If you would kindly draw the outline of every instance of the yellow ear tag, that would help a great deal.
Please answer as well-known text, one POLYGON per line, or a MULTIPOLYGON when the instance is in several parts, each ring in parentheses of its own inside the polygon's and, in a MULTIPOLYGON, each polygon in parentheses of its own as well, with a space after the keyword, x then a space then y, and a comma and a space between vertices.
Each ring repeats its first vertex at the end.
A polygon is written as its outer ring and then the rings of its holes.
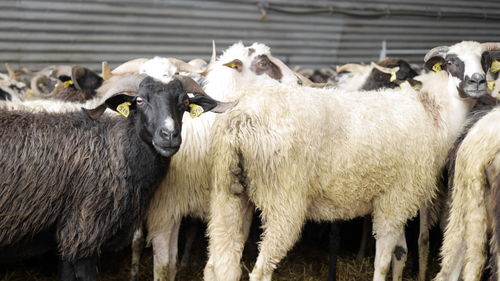
POLYGON ((194 118, 199 117, 204 111, 204 110, 201 106, 194 104, 189 104, 190 111, 189 112, 191 117, 194 118))
POLYGON ((496 60, 494 60, 491 65, 490 70, 491 72, 495 73, 499 71, 500 71, 500 61, 496 60))
POLYGON ((442 62, 439 62, 435 64, 434 65, 432 68, 433 71, 437 73, 438 72, 442 71, 441 64, 442 66, 442 62))
POLYGON ((63 82, 64 88, 68 88, 69 86, 73 85, 73 81, 71 80, 66 80, 68 81, 63 82))
POLYGON ((495 81, 488 81, 487 84, 488 89, 491 91, 493 91, 493 90, 495 86, 495 81))
POLYGON ((129 107, 131 106, 131 102, 125 102, 118 105, 116 109, 119 114, 125 117, 128 117, 129 115, 129 107))
POLYGON ((230 68, 234 68, 234 69, 238 68, 238 65, 235 63, 230 63, 226 65, 230 67, 230 68))
POLYGON ((31 88, 27 90, 26 94, 30 96, 34 95, 34 92, 31 88))
POLYGON ((390 82, 392 82, 396 81, 396 72, 391 72, 390 82))

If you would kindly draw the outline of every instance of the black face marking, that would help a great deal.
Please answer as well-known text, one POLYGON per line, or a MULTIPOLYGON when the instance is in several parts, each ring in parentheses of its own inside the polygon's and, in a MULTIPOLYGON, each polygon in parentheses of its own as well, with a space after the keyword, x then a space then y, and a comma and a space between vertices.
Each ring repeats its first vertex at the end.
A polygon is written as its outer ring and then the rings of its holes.
POLYGON ((406 249, 401 246, 398 245, 395 247, 394 254, 396 258, 396 259, 400 261, 403 257, 404 256, 407 254, 406 249))
POLYGON ((5 100, 10 101, 11 99, 11 95, 7 92, 3 90, 0 87, 0 100, 5 100))
POLYGON ((450 74, 455 77, 463 81, 465 77, 464 76, 465 68, 464 63, 457 55, 453 54, 449 54, 445 57, 445 61, 442 67, 445 70, 450 74))
POLYGON ((265 73, 270 77, 276 80, 281 81, 282 75, 281 69, 268 58, 267 55, 258 55, 253 61, 251 65, 251 70, 258 75, 265 73))

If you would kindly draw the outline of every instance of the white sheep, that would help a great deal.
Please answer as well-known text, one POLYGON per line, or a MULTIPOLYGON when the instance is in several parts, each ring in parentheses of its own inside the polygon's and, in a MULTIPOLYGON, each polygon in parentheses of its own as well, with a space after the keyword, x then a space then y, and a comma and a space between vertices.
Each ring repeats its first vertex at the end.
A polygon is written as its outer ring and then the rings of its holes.
POLYGON ((485 115, 473 116, 473 120, 478 121, 469 130, 460 145, 456 154, 451 194, 452 198, 450 210, 449 222, 446 228, 441 254, 442 258, 442 268, 434 280, 458 280, 461 275, 464 281, 480 280, 486 257, 487 230, 494 232, 490 243, 492 256, 495 261, 492 265, 494 269, 492 273, 496 276, 495 280, 499 280, 500 274, 498 270, 499 253, 498 240, 500 233, 497 232, 499 213, 498 205, 500 202, 497 195, 500 187, 500 106, 485 115))
MULTIPOLYGON (((176 271, 178 234, 181 221, 184 216, 198 217, 206 221, 209 207, 209 185, 210 179, 209 170, 211 159, 207 157, 210 138, 210 129, 216 114, 207 113, 194 120, 190 117, 183 118, 183 132, 183 144, 176 156, 172 160, 168 175, 162 182, 151 203, 147 222, 148 240, 152 242, 154 254, 154 280, 175 280, 176 271)), ((224 101, 236 100, 241 88, 252 85, 263 85, 285 83, 297 84, 298 80, 294 72, 278 59, 272 57, 269 47, 258 43, 245 47, 241 42, 235 44, 226 50, 210 68, 204 87, 205 92, 217 99, 224 101)), ((247 219, 248 228, 251 221, 252 209, 247 219)), ((132 279, 136 278, 137 272, 132 272, 132 279)), ((136 238, 141 239, 138 232, 136 238)))
POLYGON ((253 204, 261 210, 264 230, 258 258, 250 276, 250 281, 271 280, 273 270, 298 238, 305 220, 328 220, 349 219, 372 213, 376 245, 374 281, 385 280, 393 256, 393 280, 401 280, 407 250, 403 225, 435 196, 437 179, 444 164, 447 153, 474 102, 472 98, 484 95, 487 91, 484 71, 481 67, 481 56, 488 47, 475 42, 463 42, 449 47, 439 47, 430 51, 425 58, 427 66, 446 70, 432 75, 419 93, 410 89, 385 90, 377 92, 348 92, 332 89, 319 90, 294 86, 278 85, 245 89, 236 108, 217 119, 213 127, 210 157, 213 163, 209 234, 209 259, 205 268, 204 277, 206 281, 239 280, 241 274, 240 261, 245 235, 242 225, 248 208, 253 204))

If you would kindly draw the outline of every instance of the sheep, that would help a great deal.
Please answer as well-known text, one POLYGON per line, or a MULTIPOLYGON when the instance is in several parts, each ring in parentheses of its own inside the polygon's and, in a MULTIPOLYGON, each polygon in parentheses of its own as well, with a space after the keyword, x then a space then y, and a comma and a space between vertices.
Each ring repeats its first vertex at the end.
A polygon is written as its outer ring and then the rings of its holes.
MULTIPOLYGON (((195 120, 188 117, 183 118, 183 134, 186 134, 183 145, 178 153, 173 157, 169 172, 156 192, 151 202, 147 220, 148 240, 152 243, 154 254, 154 280, 175 280, 176 271, 178 232, 182 218, 188 215, 206 220, 209 206, 209 195, 208 188, 210 179, 208 166, 212 159, 207 157, 209 141, 211 137, 209 130, 215 118, 214 114, 206 114, 195 120)), ((228 48, 215 62, 210 64, 204 88, 208 94, 221 101, 232 101, 238 98, 239 89, 249 85, 260 85, 286 83, 298 84, 299 80, 293 71, 279 60, 271 55, 270 48, 260 43, 255 43, 247 47, 240 42, 228 48)), ((132 281, 137 277, 137 270, 132 269, 132 281)), ((251 211, 247 217, 248 227, 251 220, 251 211)), ((138 266, 136 257, 133 268, 138 266)), ((139 240, 141 235, 137 234, 139 240)))
POLYGON ((101 250, 106 247, 118 248, 131 240, 131 231, 141 223, 153 192, 167 171, 171 156, 178 151, 182 140, 180 135, 182 114, 194 106, 200 106, 205 111, 221 112, 231 105, 217 102, 204 94, 199 85, 192 80, 180 76, 161 81, 142 75, 123 77, 108 89, 106 102, 93 109, 83 111, 93 119, 99 118, 107 107, 129 118, 114 116, 103 116, 98 120, 91 120, 83 112, 57 113, 35 113, 12 110, 0 110, 0 137, 2 144, 0 148, 0 175, 2 179, 2 188, 0 192, 0 249, 16 247, 32 240, 35 245, 40 235, 48 235, 54 240, 64 265, 61 280, 96 280, 95 261, 101 250), (195 97, 188 97, 187 92, 196 93, 195 97), (54 150, 54 142, 60 143, 54 150))
POLYGON ((475 99, 487 93, 484 71, 481 67, 481 55, 488 56, 489 46, 467 40, 449 47, 438 47, 429 51, 425 58, 427 69, 438 64, 444 70, 432 75, 419 93, 411 89, 388 89, 378 92, 349 92, 333 89, 312 89, 281 85, 246 89, 233 109, 215 120, 212 130, 210 156, 212 160, 212 183, 208 231, 209 239, 209 259, 204 271, 204 280, 239 280, 242 272, 239 265, 244 239, 242 225, 247 208, 252 205, 261 210, 264 230, 258 258, 250 276, 250 281, 271 280, 273 270, 298 238, 302 226, 306 219, 319 220, 349 219, 371 213, 373 217, 373 228, 376 240, 374 281, 385 280, 393 256, 393 280, 401 280, 407 249, 404 234, 404 224, 435 196, 437 179, 449 149, 475 99))
POLYGON ((27 91, 27 87, 25 83, 18 81, 15 73, 9 65, 5 63, 5 66, 9 74, 7 75, 0 73, 0 101, 8 101, 21 102, 23 94, 27 91))
POLYGON ((452 197, 449 220, 445 233, 441 251, 442 261, 442 268, 434 280, 458 280, 461 275, 465 281, 480 280, 485 262, 485 247, 488 230, 494 232, 490 243, 492 259, 497 261, 491 263, 493 271, 490 280, 498 280, 499 275, 497 263, 498 259, 498 231, 496 227, 498 216, 497 199, 496 195, 500 184, 500 139, 498 135, 499 129, 500 109, 497 105, 496 109, 480 111, 471 116, 450 156, 450 178, 449 185, 452 197))

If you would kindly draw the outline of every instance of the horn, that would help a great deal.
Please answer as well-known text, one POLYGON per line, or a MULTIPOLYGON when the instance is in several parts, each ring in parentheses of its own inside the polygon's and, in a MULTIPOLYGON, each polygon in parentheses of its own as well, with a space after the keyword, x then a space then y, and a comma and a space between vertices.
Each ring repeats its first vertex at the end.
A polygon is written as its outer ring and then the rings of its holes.
POLYGON ((139 84, 148 76, 144 74, 131 74, 119 78, 119 79, 114 81, 110 81, 110 83, 104 87, 105 91, 104 95, 105 99, 110 97, 118 93, 134 93, 138 92, 139 84))
POLYGON ((135 74, 139 73, 140 68, 143 63, 149 60, 150 59, 144 58, 138 58, 126 62, 122 64, 113 70, 111 71, 112 75, 120 75, 135 74))
POLYGON ((102 64, 102 76, 103 80, 109 80, 107 79, 111 78, 112 74, 107 61, 103 61, 102 64))
POLYGON ((391 74, 391 73, 399 71, 399 66, 393 67, 394 68, 383 67, 374 62, 371 62, 371 66, 382 72, 387 74, 391 74))
POLYGON ((498 42, 486 42, 481 44, 484 48, 485 50, 490 51, 499 51, 500 49, 500 43, 498 42))
POLYGON ((190 64, 178 59, 174 58, 168 58, 168 59, 172 64, 176 66, 179 72, 183 72, 198 73, 202 72, 200 69, 190 64))
POLYGON ((207 95, 201 86, 191 78, 187 76, 175 75, 174 77, 181 81, 182 84, 185 91, 193 94, 199 96, 207 96, 207 95))
POLYGON ((360 64, 359 64, 350 63, 339 66, 337 66, 336 69, 337 73, 344 72, 363 72, 364 66, 360 64))
POLYGON ((197 58, 189 61, 188 64, 192 65, 192 66, 196 67, 201 70, 201 69, 205 69, 208 65, 208 63, 202 59, 201 58, 197 58))
POLYGON ((449 47, 447 46, 440 46, 436 47, 427 52, 427 53, 424 58, 424 62, 426 62, 431 58, 435 56, 439 56, 443 57, 449 50, 449 47))
POLYGON ((5 66, 7 70, 9 75, 9 79, 14 80, 16 79, 16 77, 15 73, 8 63, 5 63, 5 66))
POLYGON ((303 85, 315 88, 320 88, 324 87, 329 83, 318 83, 312 82, 312 81, 301 74, 297 72, 295 72, 295 74, 303 84, 303 85))
POLYGON ((216 60, 216 47, 215 42, 216 41, 212 40, 212 55, 209 63, 204 71, 200 73, 201 75, 206 76, 213 68, 215 64, 216 60))

